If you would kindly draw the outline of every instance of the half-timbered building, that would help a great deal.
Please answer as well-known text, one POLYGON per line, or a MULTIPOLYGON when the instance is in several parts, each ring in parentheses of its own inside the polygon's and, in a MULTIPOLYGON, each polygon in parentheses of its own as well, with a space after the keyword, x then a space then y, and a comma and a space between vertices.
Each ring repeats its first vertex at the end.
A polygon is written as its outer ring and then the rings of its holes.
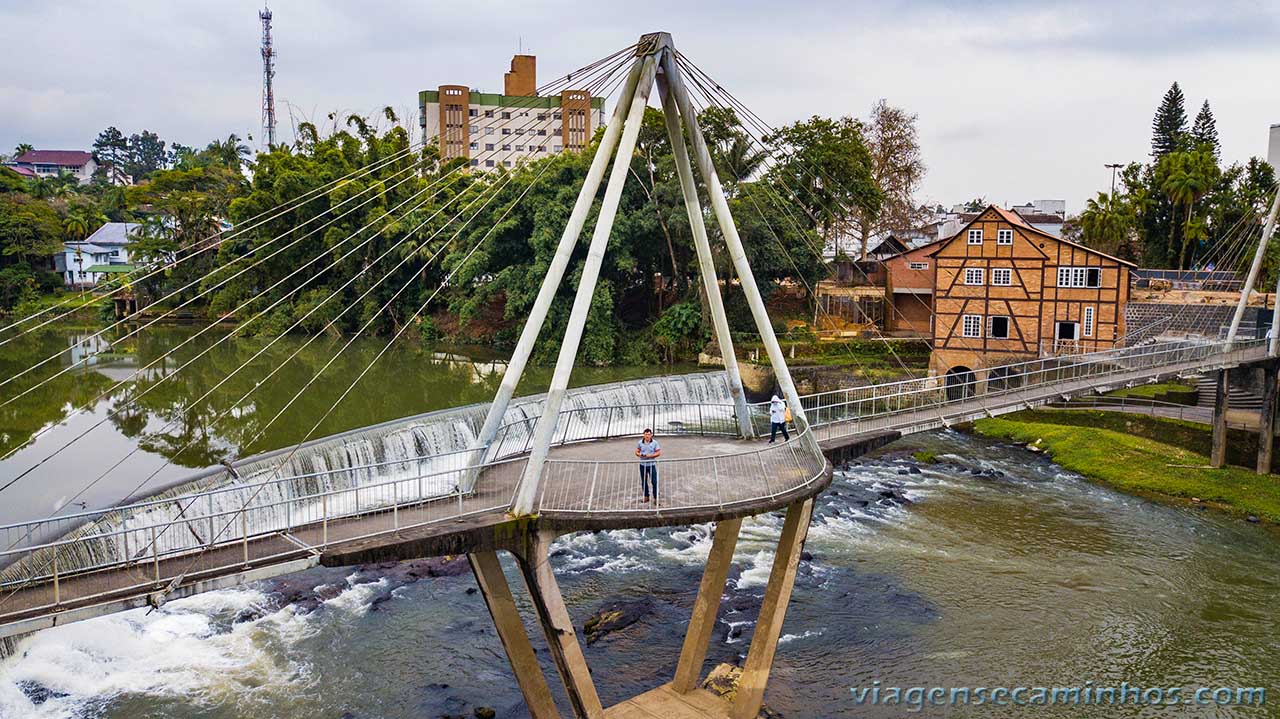
POLYGON ((1124 307, 1128 300, 1130 263, 1034 228, 1014 212, 991 205, 950 238, 937 243, 929 254, 934 270, 934 302, 932 376, 946 377, 949 385, 986 382, 987 368, 1048 355, 1095 351, 1114 347, 1125 334, 1124 307))

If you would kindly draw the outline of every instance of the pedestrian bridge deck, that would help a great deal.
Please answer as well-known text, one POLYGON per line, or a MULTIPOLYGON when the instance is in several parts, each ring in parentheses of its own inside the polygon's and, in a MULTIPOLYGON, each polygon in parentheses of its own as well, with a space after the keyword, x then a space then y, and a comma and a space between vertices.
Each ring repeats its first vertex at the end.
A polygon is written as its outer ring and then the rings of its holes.
MULTIPOLYGON (((46 551, 50 564, 36 581, 17 583, 0 595, 0 637, 58 623, 58 615, 102 606, 104 612, 146 605, 152 593, 163 590, 173 597, 290 572, 318 564, 342 565, 413 556, 457 554, 493 547, 493 528, 510 521, 507 511, 528 458, 521 456, 485 465, 472 492, 422 500, 382 501, 419 478, 394 481, 389 488, 365 487, 351 490, 352 498, 330 498, 329 504, 357 503, 349 516, 331 516, 256 535, 247 525, 256 518, 241 512, 245 526, 229 542, 166 553, 160 535, 167 530, 198 539, 213 535, 226 518, 216 516, 210 534, 201 534, 212 518, 196 513, 152 533, 151 527, 133 539, 133 546, 151 547, 135 559, 78 572, 65 567, 54 573, 55 551, 46 551)), ((551 448, 539 499, 538 523, 562 531, 685 524, 771 511, 822 490, 831 478, 825 461, 810 437, 793 437, 791 442, 677 435, 658 437, 662 448, 658 502, 643 503, 633 437, 578 442, 551 448)), ((126 543, 125 535, 117 535, 109 543, 126 543)))
MULTIPOLYGON (((60 623, 301 569, 318 563, 337 564, 492 548, 493 529, 503 525, 525 467, 534 416, 506 427, 479 467, 470 451, 228 485, 177 497, 145 501, 100 512, 50 518, 0 528, 0 638, 60 623)), ((695 523, 774 510, 821 491, 830 479, 824 453, 875 437, 923 431, 1120 386, 1265 360, 1265 343, 1251 340, 1229 348, 1214 342, 1173 342, 1063 358, 1047 358, 992 369, 959 387, 928 378, 816 394, 801 398, 809 427, 786 443, 737 439, 733 406, 700 405, 660 417, 657 408, 602 407, 568 410, 557 421, 559 440, 543 466, 535 508, 538 523, 557 532, 695 523), (659 503, 642 504, 634 443, 642 427, 655 426, 665 453, 659 464, 659 503)), ((761 408, 751 409, 757 434, 768 427, 761 408)))

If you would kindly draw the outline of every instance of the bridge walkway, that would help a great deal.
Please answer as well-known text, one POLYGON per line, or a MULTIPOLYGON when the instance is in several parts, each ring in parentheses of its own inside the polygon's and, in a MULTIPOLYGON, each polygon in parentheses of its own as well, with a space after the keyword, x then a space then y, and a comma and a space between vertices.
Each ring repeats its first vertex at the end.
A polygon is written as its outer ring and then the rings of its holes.
MULTIPOLYGON (((485 467, 472 493, 395 504, 348 516, 339 516, 258 535, 235 526, 236 538, 202 550, 166 556, 162 553, 146 554, 129 563, 32 582, 0 595, 0 625, 7 636, 58 624, 62 614, 85 618, 75 610, 103 613, 147 605, 150 596, 180 579, 182 588, 165 594, 172 598, 295 571, 321 563, 337 565, 371 561, 410 543, 429 554, 460 554, 480 548, 484 530, 509 521, 508 509, 527 459, 521 456, 485 467)), ((800 437, 771 446, 766 441, 694 436, 658 437, 664 452, 659 471, 659 502, 643 504, 633 437, 579 442, 551 448, 538 515, 569 529, 613 528, 711 521, 721 516, 750 514, 775 509, 821 488, 813 482, 824 470, 805 454, 800 437)), ((153 530, 189 532, 196 538, 209 537, 207 518, 196 517, 153 530)), ((162 545, 146 532, 142 535, 152 548, 162 545)))

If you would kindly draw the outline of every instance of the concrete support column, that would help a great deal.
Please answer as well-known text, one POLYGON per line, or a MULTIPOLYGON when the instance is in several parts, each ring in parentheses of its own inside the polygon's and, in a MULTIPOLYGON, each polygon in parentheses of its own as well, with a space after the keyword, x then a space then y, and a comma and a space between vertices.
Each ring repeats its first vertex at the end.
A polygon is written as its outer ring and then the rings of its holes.
POLYGON ((519 565, 555 662, 560 673, 575 716, 579 719, 603 719, 604 712, 571 620, 549 563, 548 546, 555 536, 545 532, 538 532, 528 537, 523 556, 517 555, 519 565))
POLYGON ((1275 418, 1277 406, 1277 364, 1273 361, 1264 364, 1263 402, 1260 413, 1259 432, 1259 446, 1257 458, 1256 474, 1265 475, 1271 472, 1274 441, 1275 418))
POLYGON ((676 692, 687 693, 697 687, 715 625, 722 596, 740 531, 742 518, 718 521, 702 579, 671 686, 676 692))
POLYGON ((1215 396, 1212 425, 1211 467, 1220 468, 1226 466, 1226 441, 1227 437, 1226 414, 1228 407, 1228 393, 1229 371, 1225 369, 1218 371, 1215 384, 1215 396))
POLYGON ((791 505, 788 510, 752 641, 740 680, 735 701, 730 714, 731 719, 755 719, 760 711, 766 686, 780 635, 812 513, 813 499, 809 498, 791 505))
POLYGON ((553 697, 537 659, 496 554, 492 551, 469 553, 468 558, 481 593, 493 619, 495 627, 511 664, 519 687, 531 715, 535 719, 560 719, 553 697))

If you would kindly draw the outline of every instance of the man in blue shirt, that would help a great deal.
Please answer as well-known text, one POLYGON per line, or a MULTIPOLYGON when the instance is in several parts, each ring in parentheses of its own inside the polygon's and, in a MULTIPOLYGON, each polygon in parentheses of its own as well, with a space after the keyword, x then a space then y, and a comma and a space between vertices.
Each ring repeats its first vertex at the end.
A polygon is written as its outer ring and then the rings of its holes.
POLYGON ((638 443, 634 454, 641 460, 639 466, 641 482, 644 496, 643 501, 647 503, 650 499, 650 489, 652 486, 652 494, 653 500, 656 504, 658 497, 658 468, 654 460, 661 456, 661 447, 654 437, 652 429, 645 429, 642 438, 638 443))

